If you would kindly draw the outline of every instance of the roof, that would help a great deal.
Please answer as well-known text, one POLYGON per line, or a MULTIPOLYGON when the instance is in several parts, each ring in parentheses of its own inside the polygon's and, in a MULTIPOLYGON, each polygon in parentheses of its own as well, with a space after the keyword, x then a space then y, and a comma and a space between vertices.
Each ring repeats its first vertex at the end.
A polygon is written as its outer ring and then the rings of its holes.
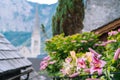
POLYGON ((103 25, 103 26, 96 29, 92 30, 92 32, 96 32, 94 33, 99 34, 101 35, 115 29, 120 27, 120 18, 116 19, 115 20, 108 23, 109 24, 103 25))
POLYGON ((0 76, 1 78, 2 74, 7 73, 11 71, 11 72, 19 69, 21 73, 14 76, 12 76, 7 80, 12 80, 17 78, 17 77, 21 76, 21 79, 19 80, 26 80, 26 77, 29 76, 28 80, 46 80, 42 78, 41 77, 37 72, 36 72, 32 66, 32 64, 29 60, 25 58, 20 54, 18 49, 11 44, 1 33, 0 36, 0 76), (27 74, 29 73, 29 75, 25 75, 27 74))
POLYGON ((21 55, 19 53, 17 49, 17 48, 14 47, 1 33, 0 35, 0 74, 4 73, 5 72, 17 69, 24 68, 25 68, 32 65, 32 63, 26 59, 21 55))

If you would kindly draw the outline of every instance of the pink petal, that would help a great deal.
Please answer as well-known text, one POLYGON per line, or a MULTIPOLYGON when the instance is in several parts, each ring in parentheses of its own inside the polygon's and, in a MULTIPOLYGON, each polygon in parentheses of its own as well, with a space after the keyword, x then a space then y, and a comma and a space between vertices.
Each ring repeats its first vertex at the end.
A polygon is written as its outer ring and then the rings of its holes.
POLYGON ((41 66, 40 65, 40 70, 42 70, 47 69, 45 68, 49 65, 47 63, 45 64, 41 66))
POLYGON ((84 69, 84 72, 90 73, 90 69, 84 69))
POLYGON ((99 63, 101 61, 95 56, 92 57, 92 62, 95 63, 99 63))
POLYGON ((47 61, 41 61, 40 66, 41 66, 47 63, 47 61))
POLYGON ((100 75, 102 74, 102 68, 97 67, 99 68, 93 66, 92 68, 91 66, 90 73, 92 74, 97 71, 99 76, 100 75))
POLYGON ((117 60, 119 57, 120 52, 120 48, 118 48, 115 53, 114 56, 114 60, 117 60))
POLYGON ((120 32, 120 28, 119 27, 118 32, 120 32))
POLYGON ((107 42, 101 42, 103 43, 99 45, 101 46, 106 46, 107 44, 107 42))
POLYGON ((78 68, 86 68, 85 59, 83 58, 78 58, 77 61, 78 68))
POLYGON ((99 58, 102 56, 99 54, 91 48, 89 48, 89 51, 99 58))
POLYGON ((88 78, 88 79, 85 80, 99 80, 101 79, 97 79, 88 78))
POLYGON ((117 41, 115 40, 109 40, 108 39, 107 44, 112 43, 117 41))
POLYGON ((96 71, 98 71, 98 75, 101 75, 102 73, 102 68, 101 68, 96 71))
POLYGON ((65 62, 69 63, 73 60, 72 59, 68 57, 68 58, 65 59, 65 62))
POLYGON ((106 62, 102 60, 101 61, 100 59, 101 65, 100 67, 104 67, 106 64, 106 62))
POLYGON ((78 76, 80 74, 77 72, 71 75, 68 76, 72 78, 78 76))
POLYGON ((57 61, 50 61, 49 64, 53 64, 57 61))
POLYGON ((43 60, 49 61, 50 60, 50 56, 46 56, 43 60))
POLYGON ((108 32, 109 37, 110 36, 118 34, 118 32, 116 31, 110 31, 112 32, 108 32))
POLYGON ((60 69, 60 70, 62 73, 62 74, 66 75, 66 73, 64 69, 60 69))
POLYGON ((90 74, 93 74, 96 70, 93 68, 95 67, 91 67, 90 70, 90 74))

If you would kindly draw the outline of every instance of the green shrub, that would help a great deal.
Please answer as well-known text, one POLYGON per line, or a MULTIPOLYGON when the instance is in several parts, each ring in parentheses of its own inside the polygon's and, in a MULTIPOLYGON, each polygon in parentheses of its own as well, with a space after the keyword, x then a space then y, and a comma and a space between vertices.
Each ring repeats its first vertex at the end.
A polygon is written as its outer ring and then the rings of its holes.
POLYGON ((70 51, 76 51, 74 52, 79 53, 78 56, 80 53, 84 53, 89 50, 87 49, 90 47, 94 49, 95 49, 94 43, 95 44, 97 41, 98 43, 98 36, 93 33, 90 33, 86 32, 82 34, 77 34, 70 36, 64 36, 64 34, 54 36, 52 39, 46 41, 46 50, 49 54, 52 60, 56 60, 58 62, 53 65, 48 66, 47 69, 50 74, 54 75, 58 74, 54 72, 58 72, 59 75, 60 69, 62 67, 62 63, 66 57, 70 56, 70 51))
MULTIPOLYGON (((47 70, 48 74, 52 76, 60 76, 65 77, 65 76, 69 77, 73 74, 75 78, 77 76, 75 75, 82 76, 82 78, 84 78, 83 74, 84 75, 92 74, 92 78, 97 78, 99 77, 96 77, 102 74, 104 75, 100 76, 100 80, 111 80, 111 77, 115 79, 116 80, 120 80, 120 78, 118 74, 111 74, 114 72, 120 72, 120 29, 117 30, 119 31, 112 31, 108 33, 108 40, 106 41, 99 41, 98 39, 99 35, 95 35, 94 33, 88 32, 80 34, 76 34, 71 36, 64 36, 64 34, 59 35, 55 36, 49 40, 46 41, 46 51, 47 51, 49 56, 48 56, 41 62, 40 67, 41 70, 47 70), (85 73, 85 69, 87 69, 90 71, 86 72, 85 73), (79 60, 79 64, 78 62, 79 60), (92 71, 93 69, 93 73, 92 71)), ((86 78, 88 78, 88 76, 84 77, 86 78)))

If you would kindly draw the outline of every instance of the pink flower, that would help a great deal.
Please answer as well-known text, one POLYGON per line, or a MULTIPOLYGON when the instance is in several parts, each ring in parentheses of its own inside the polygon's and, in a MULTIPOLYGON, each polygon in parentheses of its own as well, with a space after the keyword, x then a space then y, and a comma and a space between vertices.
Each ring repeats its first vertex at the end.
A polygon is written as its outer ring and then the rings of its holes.
POLYGON ((85 40, 81 40, 82 43, 87 43, 87 41, 85 40))
POLYGON ((108 39, 107 44, 110 43, 116 42, 116 40, 109 40, 108 39))
POLYGON ((89 48, 89 51, 94 54, 94 56, 98 57, 99 58, 102 56, 99 54, 91 48, 89 48))
POLYGON ((50 60, 50 56, 46 56, 43 60, 49 61, 50 60))
POLYGON ((83 70, 85 71, 83 72, 90 73, 90 69, 87 68, 83 70))
POLYGON ((65 75, 67 74, 65 70, 64 69, 60 69, 60 70, 64 76, 65 75))
POLYGON ((101 46, 106 46, 107 44, 107 42, 101 42, 103 43, 99 45, 101 46))
POLYGON ((47 66, 47 64, 42 66, 41 65, 40 70, 45 70, 47 66))
POLYGON ((119 27, 118 32, 120 32, 120 28, 119 27))
POLYGON ((101 75, 102 73, 102 68, 98 67, 91 67, 90 69, 90 73, 93 74, 94 72, 98 72, 98 75, 101 75))
POLYGON ((78 58, 77 61, 77 66, 79 69, 82 68, 86 68, 85 59, 86 58, 78 58))
POLYGON ((72 78, 78 76, 80 74, 77 72, 75 73, 74 73, 68 76, 72 78))
POLYGON ((115 53, 114 56, 114 60, 117 60, 119 58, 120 52, 120 48, 118 48, 115 53))
POLYGON ((116 42, 116 40, 108 40, 107 42, 103 42, 100 44, 95 44, 95 46, 105 46, 110 43, 116 42))
POLYGON ((106 46, 107 44, 107 42, 103 42, 100 44, 95 44, 95 46, 106 46))
POLYGON ((106 62, 102 60, 97 59, 99 58, 93 57, 93 59, 91 63, 92 68, 91 66, 90 71, 90 73, 93 74, 94 72, 98 72, 98 75, 101 75, 102 73, 102 68, 105 66, 106 62))
POLYGON ((57 62, 55 61, 50 61, 49 64, 53 64, 57 62))
POLYGON ((47 61, 41 61, 40 66, 41 66, 47 63, 47 61))
POLYGON ((40 70, 42 70, 46 69, 47 65, 48 67, 48 62, 44 61, 43 60, 40 64, 40 70))
POLYGON ((71 58, 67 57, 65 60, 65 62, 69 63, 73 60, 71 58))
POLYGON ((110 31, 112 32, 108 32, 109 37, 110 36, 118 34, 118 32, 116 31, 110 31))

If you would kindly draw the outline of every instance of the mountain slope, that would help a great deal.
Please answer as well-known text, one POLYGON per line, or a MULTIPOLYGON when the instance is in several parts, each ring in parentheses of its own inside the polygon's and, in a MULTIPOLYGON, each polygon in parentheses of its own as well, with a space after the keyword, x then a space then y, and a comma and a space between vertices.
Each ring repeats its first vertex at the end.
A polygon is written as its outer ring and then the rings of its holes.
MULTIPOLYGON (((15 46, 25 45, 24 43, 28 41, 27 40, 31 39, 31 32, 16 32, 12 31, 8 31, 3 33, 6 38, 15 46)), ((25 44, 27 45, 25 46, 30 46, 30 44, 25 44)), ((30 41, 29 40, 29 42, 30 42, 30 41)))
POLYGON ((36 4, 37 5, 38 5, 40 20, 40 24, 44 24, 46 28, 44 28, 50 30, 47 28, 51 28, 48 26, 51 26, 51 18, 55 11, 55 9, 57 5, 57 4, 48 5, 33 3, 29 2, 25 0, 1 0, 0 5, 0 31, 20 31, 31 32, 33 27, 34 27, 35 21, 34 23, 35 17, 36 4))

